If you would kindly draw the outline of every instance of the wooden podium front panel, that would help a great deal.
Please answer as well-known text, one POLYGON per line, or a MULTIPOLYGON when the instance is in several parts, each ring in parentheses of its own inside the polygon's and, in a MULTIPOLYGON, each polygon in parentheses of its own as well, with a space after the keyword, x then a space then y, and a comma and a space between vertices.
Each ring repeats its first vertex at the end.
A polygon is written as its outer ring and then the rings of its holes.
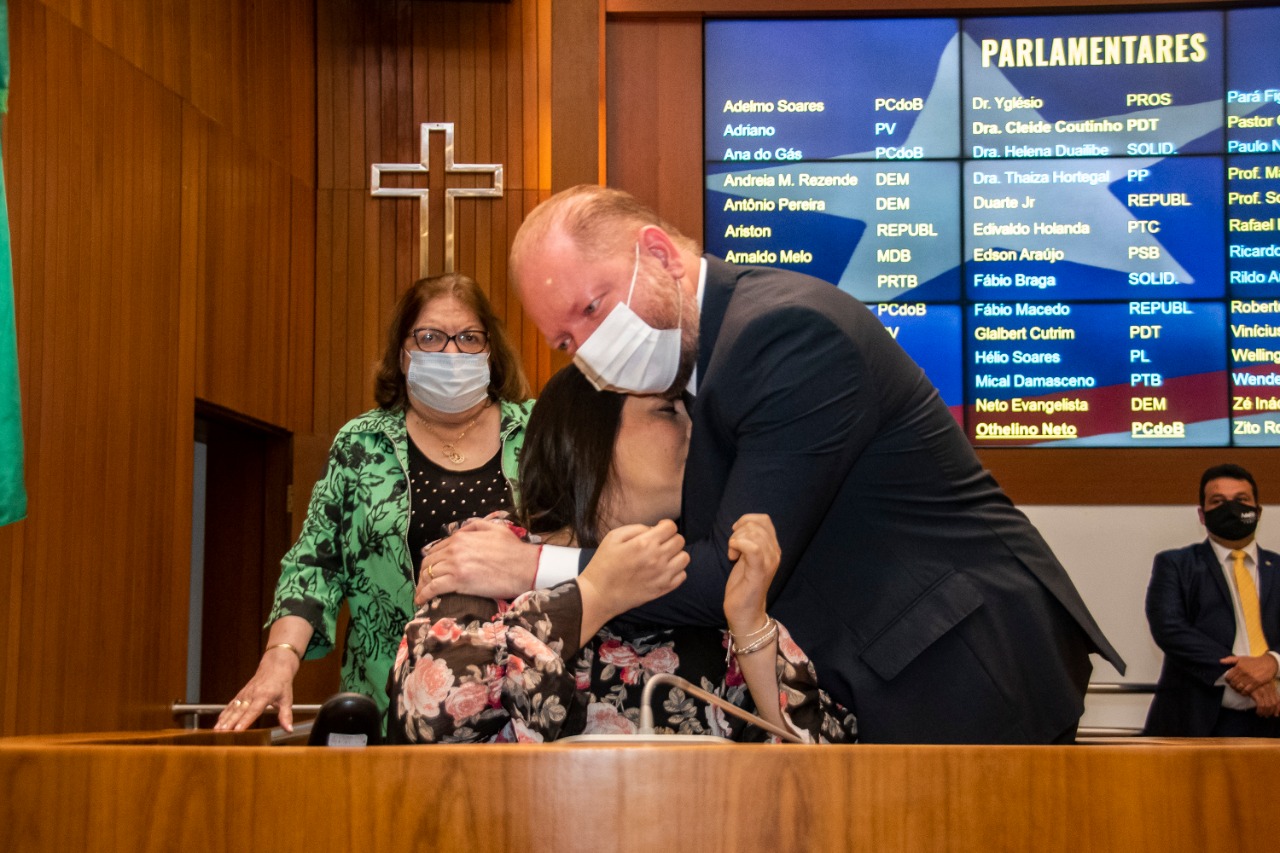
MULTIPOLYGON (((77 743, 72 739, 16 739, 0 742, 0 846, 7 850, 354 851, 732 851, 1088 851, 1245 851, 1274 849, 1275 817, 1268 805, 1280 792, 1280 748, 1261 741, 1152 742, 1064 747, 832 746, 460 746, 329 749, 294 747, 179 745, 184 737, 169 734, 148 743, 77 743)), ((199 732, 204 744, 221 739, 199 732)))

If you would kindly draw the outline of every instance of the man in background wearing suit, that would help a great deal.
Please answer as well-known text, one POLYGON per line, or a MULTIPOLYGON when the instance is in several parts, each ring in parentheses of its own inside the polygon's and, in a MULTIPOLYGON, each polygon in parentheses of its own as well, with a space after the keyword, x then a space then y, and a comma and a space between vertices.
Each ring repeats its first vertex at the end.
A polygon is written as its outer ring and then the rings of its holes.
MULTIPOLYGON (((683 388, 694 394, 692 435, 684 481, 681 526, 690 556, 687 580, 672 592, 628 614, 622 626, 721 625, 723 590, 730 568, 725 546, 734 520, 747 511, 771 515, 782 547, 782 562, 770 593, 770 609, 813 660, 822 686, 857 715, 861 741, 1043 743, 1073 740, 1092 666, 1088 654, 1099 651, 1122 671, 1123 666, 1045 541, 984 469, 935 388, 864 305, 830 284, 789 271, 732 265, 699 254, 698 246, 626 193, 587 185, 562 192, 531 213, 514 240, 510 262, 526 312, 553 347, 568 353, 597 387, 640 394, 683 388)), ((535 579, 532 562, 511 550, 481 560, 481 531, 475 529, 431 553, 435 576, 418 597, 458 589, 492 595, 522 591, 535 579), (507 586, 490 579, 503 566, 522 566, 507 586)), ((556 576, 557 551, 547 547, 537 568, 536 585, 545 586, 579 569, 576 552, 556 576)))
POLYGON ((1146 723, 1144 734, 1165 736, 1280 737, 1280 655, 1273 651, 1280 643, 1280 555, 1259 548, 1254 535, 1261 512, 1255 478, 1241 466, 1226 464, 1208 468, 1201 477, 1199 516, 1209 535, 1205 542, 1157 554, 1146 599, 1146 613, 1153 637, 1166 656, 1146 723))

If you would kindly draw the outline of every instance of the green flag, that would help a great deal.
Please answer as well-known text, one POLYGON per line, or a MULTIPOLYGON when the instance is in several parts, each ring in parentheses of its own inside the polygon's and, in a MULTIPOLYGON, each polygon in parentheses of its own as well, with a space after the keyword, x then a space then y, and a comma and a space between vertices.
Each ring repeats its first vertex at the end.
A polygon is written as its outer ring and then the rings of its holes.
MULTIPOLYGON (((27 502, 23 476, 23 452, 13 285, 8 212, 4 185, 2 155, 0 155, 0 526, 26 517, 27 502)), ((6 112, 10 75, 7 0, 0 0, 0 112, 6 112)))

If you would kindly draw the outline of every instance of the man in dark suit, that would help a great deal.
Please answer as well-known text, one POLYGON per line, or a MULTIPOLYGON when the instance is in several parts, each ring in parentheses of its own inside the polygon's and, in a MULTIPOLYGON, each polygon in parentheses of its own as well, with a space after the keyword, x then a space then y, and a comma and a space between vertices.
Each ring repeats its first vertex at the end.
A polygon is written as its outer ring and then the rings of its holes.
MULTIPOLYGON (((876 742, 1055 742, 1074 737, 1095 650, 1124 668, 1048 546, 987 473, 930 381, 863 305, 830 284, 783 270, 732 266, 700 254, 696 245, 624 192, 580 186, 558 195, 530 214, 513 243, 511 265, 526 312, 553 346, 570 354, 598 388, 647 393, 687 387, 694 394, 693 429, 684 482, 682 526, 691 559, 684 584, 627 616, 625 626, 722 625, 721 601, 730 566, 725 547, 733 521, 748 511, 771 515, 783 551, 769 606, 813 660, 823 687, 858 715, 860 739, 876 742)), ((507 591, 479 580, 484 572, 460 542, 450 544, 444 571, 459 578, 430 590, 507 591)), ((539 586, 549 583, 546 553, 536 575, 539 586)), ((526 559, 510 553, 508 566, 526 559)))
POLYGON ((1280 555, 1258 548, 1254 534, 1261 511, 1255 478, 1241 466, 1227 464, 1210 467, 1201 477, 1199 516, 1208 531, 1207 541, 1156 555, 1146 601, 1146 612, 1152 634, 1165 656, 1156 694, 1149 711, 1144 734, 1167 736, 1226 736, 1280 737, 1280 690, 1277 683, 1280 657, 1274 650, 1280 641, 1280 555))

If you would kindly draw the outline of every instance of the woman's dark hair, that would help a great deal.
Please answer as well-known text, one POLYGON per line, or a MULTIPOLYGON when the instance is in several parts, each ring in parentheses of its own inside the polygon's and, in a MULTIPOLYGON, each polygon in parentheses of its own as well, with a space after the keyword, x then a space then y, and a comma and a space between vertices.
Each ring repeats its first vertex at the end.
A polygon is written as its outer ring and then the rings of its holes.
POLYGON ((497 399, 518 402, 530 397, 530 389, 519 359, 508 342, 503 325, 494 312, 482 289, 472 278, 458 273, 450 273, 417 280, 402 296, 397 304, 388 327, 385 351, 377 367, 374 384, 374 395, 377 405, 386 410, 395 411, 407 407, 408 399, 401 357, 403 346, 424 306, 439 296, 453 296, 476 315, 489 340, 490 396, 497 399))
POLYGON ((548 533, 566 529, 571 531, 579 547, 595 547, 600 543, 600 503, 612 470, 614 448, 626 395, 596 390, 576 367, 569 365, 553 375, 539 396, 528 422, 519 465, 520 523, 534 533, 548 533))

